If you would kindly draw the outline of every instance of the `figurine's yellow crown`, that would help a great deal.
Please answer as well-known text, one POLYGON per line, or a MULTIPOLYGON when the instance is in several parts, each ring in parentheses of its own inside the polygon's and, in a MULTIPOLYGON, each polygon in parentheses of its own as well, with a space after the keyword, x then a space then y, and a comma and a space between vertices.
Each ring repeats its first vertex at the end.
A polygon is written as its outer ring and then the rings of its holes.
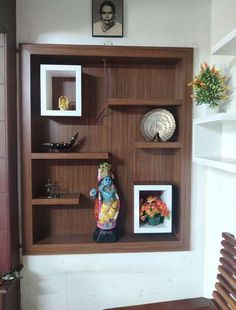
POLYGON ((98 171, 98 181, 102 180, 103 178, 107 176, 111 176, 112 178, 111 168, 111 164, 110 164, 106 162, 101 162, 103 163, 100 163, 98 171))

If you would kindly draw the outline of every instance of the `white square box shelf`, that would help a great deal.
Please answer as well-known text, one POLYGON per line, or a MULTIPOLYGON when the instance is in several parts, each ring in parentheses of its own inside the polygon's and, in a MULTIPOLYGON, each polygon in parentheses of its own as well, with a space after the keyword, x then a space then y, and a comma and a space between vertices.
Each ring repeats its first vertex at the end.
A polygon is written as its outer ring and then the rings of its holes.
POLYGON ((149 185, 134 185, 134 233, 172 233, 172 185, 157 185, 151 184, 149 185), (163 223, 155 226, 152 226, 147 223, 140 223, 140 199, 144 197, 146 198, 151 195, 159 197, 162 201, 166 203, 167 206, 170 213, 170 219, 165 218, 163 223))
POLYGON ((82 116, 81 99, 81 65, 58 65, 40 64, 40 83, 41 105, 41 115, 46 116, 82 116), (61 96, 67 96, 69 103, 69 110, 60 110, 58 106, 58 101, 61 96))

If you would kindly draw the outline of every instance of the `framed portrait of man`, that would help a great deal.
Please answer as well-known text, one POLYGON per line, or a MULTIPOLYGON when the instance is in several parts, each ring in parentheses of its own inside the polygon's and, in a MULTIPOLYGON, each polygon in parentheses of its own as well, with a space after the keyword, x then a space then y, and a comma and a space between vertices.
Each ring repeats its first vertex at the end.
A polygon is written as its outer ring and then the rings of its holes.
POLYGON ((97 37, 123 37, 123 0, 92 0, 92 36, 97 37))

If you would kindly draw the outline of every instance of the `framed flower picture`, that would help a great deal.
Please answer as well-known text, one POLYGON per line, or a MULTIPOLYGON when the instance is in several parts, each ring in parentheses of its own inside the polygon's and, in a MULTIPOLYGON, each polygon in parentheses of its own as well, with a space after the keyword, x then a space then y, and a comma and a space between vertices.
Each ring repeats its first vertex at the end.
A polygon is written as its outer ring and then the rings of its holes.
POLYGON ((172 185, 154 185, 156 184, 143 185, 135 184, 134 187, 134 233, 172 233, 172 185))
POLYGON ((123 0, 111 0, 107 1, 99 0, 92 0, 92 35, 95 37, 123 37, 123 0))

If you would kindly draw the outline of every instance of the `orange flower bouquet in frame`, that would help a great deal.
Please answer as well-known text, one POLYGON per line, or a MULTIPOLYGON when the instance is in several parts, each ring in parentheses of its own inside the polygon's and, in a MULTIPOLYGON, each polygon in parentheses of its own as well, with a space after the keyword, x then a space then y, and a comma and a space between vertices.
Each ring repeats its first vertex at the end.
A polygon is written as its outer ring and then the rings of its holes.
POLYGON ((141 199, 140 202, 140 223, 144 223, 148 222, 149 225, 154 226, 163 223, 165 218, 170 219, 170 212, 165 202, 160 199, 159 197, 150 195, 152 196, 149 196, 145 199, 141 199))

